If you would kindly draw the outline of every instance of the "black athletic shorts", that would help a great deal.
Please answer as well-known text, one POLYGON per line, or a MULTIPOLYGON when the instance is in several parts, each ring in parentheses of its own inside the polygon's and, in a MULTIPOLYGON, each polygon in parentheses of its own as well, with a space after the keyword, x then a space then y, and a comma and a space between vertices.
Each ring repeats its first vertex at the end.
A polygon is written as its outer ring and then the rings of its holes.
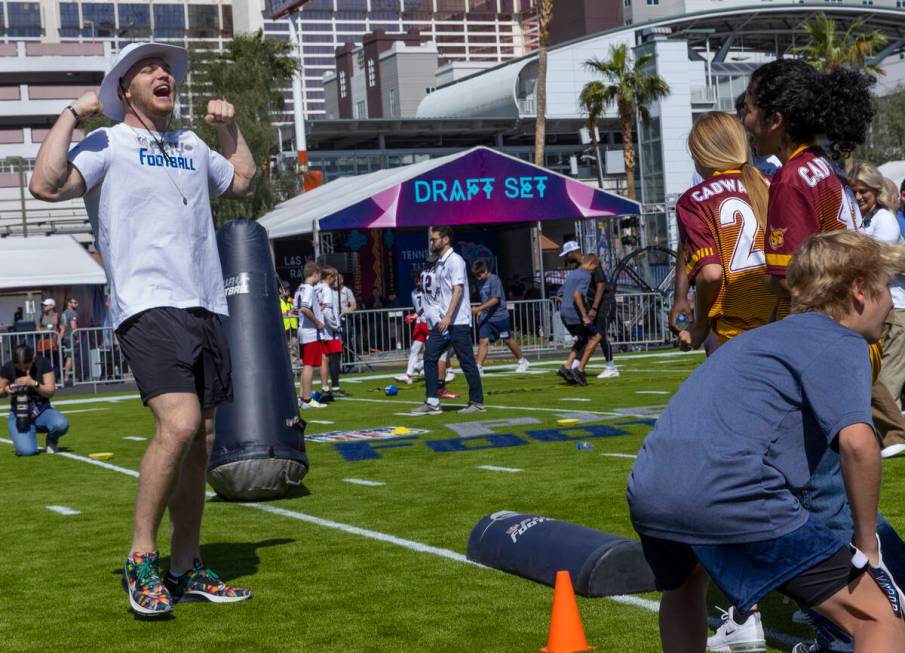
MULTIPOLYGON (((852 566, 852 552, 846 544, 815 564, 807 566, 789 579, 771 588, 796 601, 801 608, 812 608, 826 600, 858 578, 864 571, 852 566)), ((661 591, 678 589, 688 578, 694 569, 701 561, 691 545, 641 535, 641 542, 645 557, 654 574, 656 588, 661 591)), ((746 610, 757 600, 747 600, 753 594, 760 596, 764 593, 762 578, 751 578, 752 574, 730 568, 722 579, 714 579, 732 601, 748 604, 741 607, 746 610), (750 591, 742 586, 752 584, 760 591, 750 591)), ((763 574, 771 575, 775 569, 759 569, 763 574)), ((784 561, 795 564, 791 559, 795 556, 784 556, 784 561)), ((752 543, 755 550, 764 543, 752 543)), ((733 545, 744 549, 749 545, 733 545)), ((751 563, 757 569, 757 563, 751 563)))
POLYGON ((157 307, 139 313, 126 320, 116 331, 118 342, 132 370, 144 404, 156 396, 168 393, 196 393, 203 408, 211 408, 232 399, 231 366, 229 351, 220 316, 201 308, 182 309, 171 307, 157 307))

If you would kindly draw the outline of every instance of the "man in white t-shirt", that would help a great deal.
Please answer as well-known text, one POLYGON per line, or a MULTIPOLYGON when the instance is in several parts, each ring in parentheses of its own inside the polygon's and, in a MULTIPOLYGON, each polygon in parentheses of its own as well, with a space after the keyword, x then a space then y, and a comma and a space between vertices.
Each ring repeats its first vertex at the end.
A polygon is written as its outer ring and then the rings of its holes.
POLYGON ((430 233, 430 251, 437 255, 434 278, 435 288, 423 287, 422 292, 431 293, 439 309, 438 322, 432 325, 424 356, 424 368, 427 396, 425 403, 412 412, 417 415, 438 414, 442 412, 439 403, 438 361, 448 342, 458 356, 469 387, 469 404, 457 412, 466 413, 484 412, 483 393, 480 376, 474 356, 472 337, 472 314, 470 306, 467 268, 464 259, 452 249, 452 228, 444 226, 433 228, 430 233))
POLYGON ((216 128, 222 154, 213 151, 191 130, 170 130, 177 85, 186 77, 188 53, 183 48, 156 43, 132 43, 121 50, 97 92, 88 91, 64 109, 40 147, 29 189, 36 198, 54 202, 83 196, 110 287, 110 318, 144 401, 154 415, 156 430, 141 462, 131 551, 124 568, 123 581, 133 612, 146 618, 165 614, 183 597, 222 603, 251 598, 250 590, 228 587, 201 561, 200 529, 205 499, 205 473, 213 440, 215 406, 232 398, 229 351, 220 319, 228 313, 210 206, 210 195, 241 197, 251 194, 256 165, 236 123, 234 106, 223 100, 209 100, 205 121, 216 128), (164 509, 169 508, 172 527, 170 568, 165 579, 161 579, 156 541, 164 509), (114 127, 96 129, 70 150, 73 132, 83 118, 102 114, 119 122, 114 127))

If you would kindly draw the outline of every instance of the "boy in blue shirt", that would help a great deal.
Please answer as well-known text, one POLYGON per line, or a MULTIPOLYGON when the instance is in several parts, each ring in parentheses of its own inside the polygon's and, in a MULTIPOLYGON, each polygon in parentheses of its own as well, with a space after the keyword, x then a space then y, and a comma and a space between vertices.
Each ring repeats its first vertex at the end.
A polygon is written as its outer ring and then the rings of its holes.
POLYGON ((489 344, 502 339, 518 362, 516 372, 527 372, 530 363, 524 356, 518 342, 513 338, 508 308, 501 280, 498 276, 490 272, 485 261, 479 260, 472 265, 472 271, 480 285, 479 289, 481 304, 471 309, 478 322, 479 349, 477 356, 477 364, 480 375, 484 374, 483 365, 488 353, 489 344))
POLYGON ((890 306, 889 278, 905 270, 905 251, 850 230, 811 236, 793 260, 787 276, 793 300, 793 316, 743 334, 723 346, 690 376, 670 403, 642 447, 627 484, 631 517, 663 594, 660 610, 661 638, 665 651, 703 651, 706 643, 706 593, 709 575, 742 613, 775 589, 834 621, 854 637, 857 651, 905 651, 905 636, 900 593, 884 565, 876 534, 880 475, 880 446, 871 420, 870 401, 872 377, 866 345, 879 339, 890 306), (794 492, 805 485, 829 446, 839 451, 854 531, 851 545, 801 506, 794 492))

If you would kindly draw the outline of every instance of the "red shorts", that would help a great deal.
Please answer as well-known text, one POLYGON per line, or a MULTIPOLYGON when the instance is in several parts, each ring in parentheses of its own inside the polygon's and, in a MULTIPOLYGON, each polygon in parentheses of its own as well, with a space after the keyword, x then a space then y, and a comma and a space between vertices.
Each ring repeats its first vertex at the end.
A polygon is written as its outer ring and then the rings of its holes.
POLYGON ((324 342, 324 353, 329 354, 342 353, 342 343, 340 339, 336 338, 324 342))
POLYGON ((322 358, 324 351, 324 344, 320 341, 314 341, 316 342, 307 343, 302 345, 302 354, 301 358, 304 366, 320 367, 322 362, 322 358))
POLYGON ((413 331, 413 337, 412 335, 414 341, 426 342, 427 339, 430 333, 430 331, 426 323, 422 322, 416 322, 413 331))

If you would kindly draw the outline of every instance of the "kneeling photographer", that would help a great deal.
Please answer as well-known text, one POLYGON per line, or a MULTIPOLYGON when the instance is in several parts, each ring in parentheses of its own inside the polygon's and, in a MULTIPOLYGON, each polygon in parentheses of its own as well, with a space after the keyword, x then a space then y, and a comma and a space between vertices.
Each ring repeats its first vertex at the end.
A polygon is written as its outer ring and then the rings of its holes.
POLYGON ((61 413, 51 408, 50 399, 55 394, 55 377, 51 363, 44 356, 36 356, 34 351, 28 344, 21 344, 15 347, 12 360, 4 363, 0 371, 0 397, 7 395, 11 396, 11 408, 8 420, 10 438, 14 443, 16 455, 27 456, 38 454, 37 431, 47 432, 46 453, 58 453, 58 439, 65 434, 69 427, 68 419, 61 413))

